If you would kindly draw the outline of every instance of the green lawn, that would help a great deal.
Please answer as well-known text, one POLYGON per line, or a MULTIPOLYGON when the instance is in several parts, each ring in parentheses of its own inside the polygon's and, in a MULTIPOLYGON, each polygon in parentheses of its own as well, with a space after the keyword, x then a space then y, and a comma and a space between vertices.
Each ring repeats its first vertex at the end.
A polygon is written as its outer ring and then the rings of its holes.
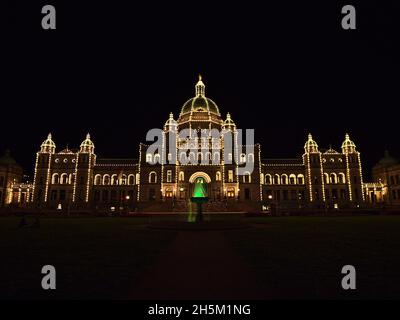
MULTIPOLYGON (((222 232, 239 255, 250 264, 261 284, 277 298, 400 298, 400 217, 388 216, 365 216, 361 217, 327 217, 245 218, 253 227, 249 229, 222 232), (357 270, 357 290, 353 292, 341 290, 341 268, 346 264, 354 265, 357 270)), ((0 218, 0 298, 72 298, 77 299, 128 298, 143 270, 154 262, 160 252, 164 250, 176 236, 176 232, 164 230, 152 230, 145 227, 149 219, 141 218, 88 218, 42 219, 40 229, 17 228, 19 218, 0 218), (41 289, 41 267, 46 264, 55 265, 57 272, 57 290, 45 291, 41 289)), ((230 217, 237 220, 241 218, 230 217)))
POLYGON ((251 230, 225 233, 238 253, 253 266, 263 286, 274 293, 275 298, 400 298, 400 217, 392 216, 365 216, 363 217, 298 217, 278 218, 255 218, 251 219, 255 227, 251 230), (357 289, 353 292, 341 290, 341 268, 345 265, 354 265, 357 272, 357 289))
POLYGON ((153 231, 144 227, 147 219, 100 218, 62 219, 41 219, 41 229, 17 228, 19 218, 0 218, 0 298, 83 298, 87 299, 116 298, 128 298, 140 271, 152 262, 157 255, 175 236, 175 232, 161 231, 153 231), (46 264, 55 265, 57 273, 57 290, 51 290, 45 291, 41 289, 41 267, 46 264))

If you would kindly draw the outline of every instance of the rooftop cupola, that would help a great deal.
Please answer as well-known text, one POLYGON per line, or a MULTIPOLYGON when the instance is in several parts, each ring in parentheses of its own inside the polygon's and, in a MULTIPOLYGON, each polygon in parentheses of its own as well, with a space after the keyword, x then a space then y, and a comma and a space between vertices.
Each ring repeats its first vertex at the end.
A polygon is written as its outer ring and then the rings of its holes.
POLYGON ((305 152, 308 153, 318 153, 318 147, 317 143, 313 140, 311 133, 308 135, 308 139, 304 146, 305 152))
POLYGON ((49 133, 46 140, 41 144, 41 150, 39 150, 43 153, 49 153, 54 154, 55 152, 56 146, 53 140, 52 139, 52 135, 53 134, 49 133))
POLYGON ((353 141, 351 140, 350 139, 349 134, 346 133, 344 143, 343 141, 342 148, 342 153, 352 153, 356 152, 356 147, 353 141))
POLYGON ((200 75, 199 74, 199 79, 195 87, 195 91, 196 97, 201 96, 205 97, 205 85, 202 80, 202 76, 200 75))
POLYGON ((90 136, 89 132, 86 136, 86 139, 81 143, 80 148, 80 152, 83 153, 93 153, 95 148, 93 143, 90 137, 90 136))

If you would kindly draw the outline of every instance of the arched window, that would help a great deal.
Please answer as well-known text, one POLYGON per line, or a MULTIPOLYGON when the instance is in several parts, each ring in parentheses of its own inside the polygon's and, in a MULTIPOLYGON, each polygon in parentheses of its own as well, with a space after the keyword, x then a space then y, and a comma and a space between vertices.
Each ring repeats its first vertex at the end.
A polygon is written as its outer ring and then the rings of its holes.
POLYGON ((206 152, 205 156, 205 160, 206 159, 208 164, 211 162, 212 158, 212 156, 210 152, 206 152))
POLYGON ((274 184, 280 184, 280 176, 277 174, 275 174, 274 177, 274 184))
POLYGON ((196 160, 194 159, 196 159, 195 154, 194 152, 190 152, 189 155, 189 161, 191 164, 195 164, 196 160))
POLYGON ((185 180, 184 176, 184 172, 182 171, 180 171, 179 174, 179 181, 184 181, 185 180))
POLYGON ((286 174, 282 174, 281 177, 281 184, 288 184, 288 176, 286 174))
POLYGON ((331 173, 330 176, 330 182, 334 184, 338 183, 337 182, 337 178, 336 173, 331 173))
POLYGON ((298 184, 303 185, 305 180, 304 181, 304 176, 303 174, 299 174, 297 177, 298 184))
POLYGON ((153 157, 152 159, 152 154, 148 153, 147 155, 146 153, 146 162, 148 163, 152 163, 153 161, 152 162, 153 157))
POLYGON ((264 175, 262 172, 260 175, 260 183, 263 184, 264 184, 264 175))
POLYGON ((161 164, 161 160, 159 159, 161 159, 160 154, 158 154, 158 153, 154 155, 154 164, 161 164))
POLYGON ((166 175, 167 181, 168 183, 172 182, 172 170, 167 170, 167 174, 166 175))
POLYGON ((110 185, 110 176, 107 174, 103 176, 103 185, 110 185))
POLYGON ((324 182, 325 184, 329 184, 329 175, 326 173, 324 173, 324 182))
POLYGON ((216 173, 216 181, 221 181, 221 173, 222 172, 218 171, 216 173))
POLYGON ((250 153, 251 154, 248 154, 247 158, 248 162, 253 163, 254 161, 254 154, 250 153))
POLYGON ((251 177, 250 172, 245 172, 243 176, 243 183, 251 183, 251 177))
POLYGON ((95 176, 94 183, 96 185, 101 185, 101 179, 102 181, 101 177, 101 176, 102 175, 98 174, 95 176))
POLYGON ((122 185, 126 185, 127 183, 127 177, 124 173, 121 177, 120 184, 122 185))
POLYGON ((214 155, 214 159, 213 157, 214 164, 220 164, 220 156, 219 152, 215 152, 214 155))
POLYGON ((197 159, 198 163, 202 163, 203 159, 203 153, 201 152, 200 151, 197 155, 197 159))
POLYGON ((265 177, 265 184, 269 185, 272 184, 272 176, 270 174, 266 174, 265 177))
POLYGON ((135 181, 136 179, 136 184, 139 185, 140 181, 140 174, 138 173, 137 172, 136 177, 135 181))
POLYGON ((68 175, 65 173, 63 173, 60 178, 60 183, 63 184, 68 184, 68 175))
MULTIPOLYGON (((58 173, 54 173, 52 177, 52 184, 58 184, 59 182, 59 175, 58 173)), ((0 187, 2 186, 1 184, 0 187)))
POLYGON ((180 156, 180 162, 186 164, 187 160, 187 158, 185 153, 181 153, 180 156))
POLYGON ((338 179, 339 183, 344 184, 345 184, 345 177, 344 173, 339 173, 338 175, 338 179))
POLYGON ((135 178, 133 174, 130 174, 128 177, 128 185, 134 185, 135 183, 135 178))
POLYGON ((289 179, 289 184, 296 184, 296 176, 294 174, 290 174, 289 179))
POLYGON ((157 183, 157 176, 156 172, 152 171, 154 172, 150 172, 149 177, 149 183, 157 183))
POLYGON ((118 176, 115 174, 114 173, 111 177, 111 185, 118 185, 118 176))

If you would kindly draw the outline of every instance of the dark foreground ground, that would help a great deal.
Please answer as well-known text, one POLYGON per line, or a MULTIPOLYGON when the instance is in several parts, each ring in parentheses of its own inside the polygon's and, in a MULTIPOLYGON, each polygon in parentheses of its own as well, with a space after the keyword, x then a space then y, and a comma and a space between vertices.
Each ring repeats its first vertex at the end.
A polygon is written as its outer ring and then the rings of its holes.
MULTIPOLYGON (((19 218, 0 218, 0 298, 139 299, 269 299, 292 298, 296 299, 325 298, 353 299, 358 298, 389 298, 398 299, 400 295, 400 216, 364 216, 360 217, 331 217, 239 218, 252 227, 247 229, 218 231, 182 231, 147 229, 149 220, 145 218, 87 218, 41 219, 40 229, 27 228, 17 229, 19 218), (41 267, 46 264, 55 265, 57 272, 57 289, 50 291, 41 290, 41 267), (357 271, 357 290, 350 292, 341 289, 342 267, 349 264, 355 266, 357 271)), ((235 216, 215 219, 240 219, 235 216)))

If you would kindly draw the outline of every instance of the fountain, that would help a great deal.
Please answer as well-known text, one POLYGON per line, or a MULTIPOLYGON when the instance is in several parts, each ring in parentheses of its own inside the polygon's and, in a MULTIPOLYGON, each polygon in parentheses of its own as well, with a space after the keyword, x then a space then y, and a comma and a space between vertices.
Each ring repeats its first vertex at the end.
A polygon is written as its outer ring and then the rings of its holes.
POLYGON ((192 203, 196 203, 197 207, 197 212, 195 221, 198 222, 202 222, 203 220, 203 212, 202 205, 208 201, 206 186, 206 185, 203 178, 198 178, 195 183, 194 187, 193 196, 191 197, 191 201, 192 203))

